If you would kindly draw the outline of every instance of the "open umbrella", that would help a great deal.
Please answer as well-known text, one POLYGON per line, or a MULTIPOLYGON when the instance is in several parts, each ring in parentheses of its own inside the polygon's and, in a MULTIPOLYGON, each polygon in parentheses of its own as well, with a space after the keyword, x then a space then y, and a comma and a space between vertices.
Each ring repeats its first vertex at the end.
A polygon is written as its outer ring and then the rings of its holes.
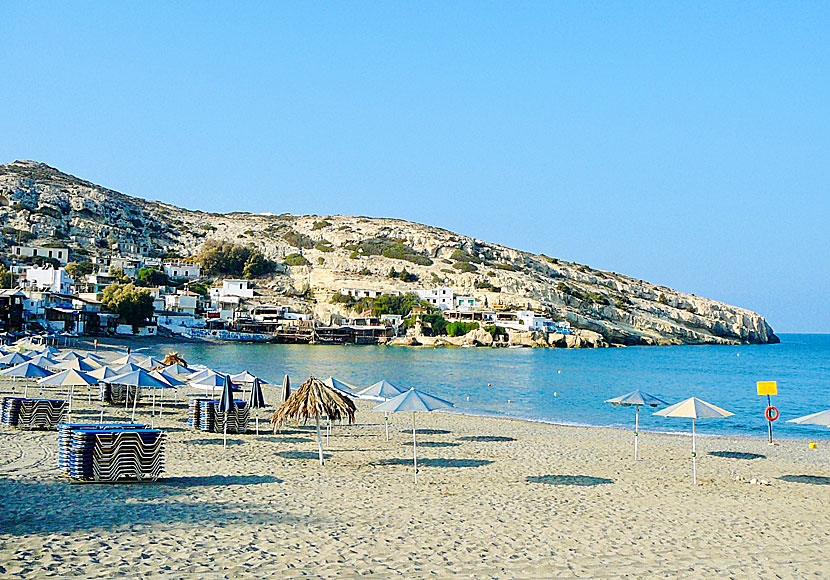
POLYGON ((614 406, 636 406, 635 420, 634 441, 634 460, 638 460, 638 441, 639 419, 640 407, 644 405, 655 407, 668 404, 659 398, 639 390, 636 390, 629 393, 604 401, 610 403, 614 406))
POLYGON ((347 396, 352 397, 354 396, 354 387, 344 382, 334 378, 335 377, 330 376, 322 382, 329 387, 347 396))
POLYGON ((84 357, 73 351, 67 351, 55 356, 56 359, 63 361, 79 359, 84 357))
MULTIPOLYGON (((360 391, 355 395, 359 398, 365 398, 373 400, 379 400, 386 401, 405 392, 406 390, 383 379, 360 391)), ((389 442, 389 435, 388 412, 384 412, 384 416, 386 436, 386 441, 389 442)))
POLYGON ((227 442, 227 434, 228 412, 234 406, 233 391, 233 384, 229 376, 225 375, 222 393, 219 403, 218 410, 220 412, 224 412, 223 437, 223 448, 226 448, 227 442))
POLYGON ((116 363, 111 363, 110 367, 111 366, 116 373, 120 374, 124 374, 140 370, 147 370, 142 367, 134 363, 126 363, 122 364, 116 363))
MULTIPOLYGON (((226 379, 230 380, 230 376, 210 371, 211 372, 197 380, 191 380, 189 383, 189 387, 205 391, 209 391, 211 394, 215 394, 217 388, 223 388, 226 380, 226 379)), ((231 380, 232 389, 238 391, 242 389, 233 384, 231 380)))
POLYGON ((101 367, 98 363, 82 358, 72 359, 61 361, 56 367, 62 369, 72 369, 82 371, 87 373, 101 367))
POLYGON ((693 482, 696 486, 696 455, 695 432, 695 423, 697 419, 708 418, 725 418, 735 414, 725 410, 695 397, 693 397, 675 404, 654 413, 654 415, 666 417, 679 418, 692 418, 692 446, 693 468, 693 482))
POLYGON ((134 364, 140 367, 144 362, 146 358, 131 354, 125 354, 125 355, 114 360, 111 364, 119 365, 130 364, 134 364))
POLYGON ((245 371, 229 376, 233 382, 237 384, 252 384, 258 379, 261 384, 269 384, 265 379, 260 379, 246 370, 245 371))
POLYGON ((8 367, 15 366, 30 360, 30 357, 17 352, 14 352, 0 357, 0 365, 4 365, 8 367))
MULTIPOLYGON (((266 406, 261 386, 261 382, 259 378, 255 378, 253 382, 250 396, 249 405, 251 409, 265 408, 266 406)), ((255 418, 256 428, 256 433, 258 436, 258 413, 255 418)))
MULTIPOLYGON (((31 361, 27 361, 12 367, 0 371, 0 375, 25 378, 41 378, 52 375, 52 372, 38 365, 31 361)), ((28 387, 28 381, 26 381, 24 388, 24 397, 27 397, 28 387)))
POLYGON ((412 412, 413 455, 414 477, 415 482, 417 485, 417 462, 415 416, 415 412, 428 412, 443 408, 454 407, 453 403, 424 393, 411 388, 407 391, 377 406, 373 410, 377 412, 412 412))
POLYGON ((286 402, 290 396, 291 392, 290 381, 289 375, 286 374, 283 380, 281 392, 281 404, 286 402))
POLYGON ((189 381, 197 381, 202 378, 208 376, 212 374, 218 374, 211 369, 207 368, 202 369, 190 369, 192 373, 188 378, 189 381))
POLYGON ((108 383, 124 385, 128 387, 135 387, 134 392, 132 415, 131 422, 135 421, 136 406, 140 388, 167 388, 167 384, 154 377, 145 369, 140 369, 103 380, 108 383))
POLYGON ((160 372, 166 376, 172 376, 177 377, 190 376, 194 374, 194 371, 188 368, 177 363, 163 367, 160 372))
POLYGON ((148 357, 139 365, 148 370, 159 369, 163 368, 165 366, 162 360, 157 359, 153 357, 148 357))
POLYGON ((271 419, 275 430, 289 420, 304 421, 310 418, 315 418, 320 465, 324 463, 322 440, 320 432, 320 419, 322 415, 334 420, 341 420, 346 417, 351 424, 354 420, 356 408, 352 400, 311 375, 274 413, 271 419))
POLYGON ((45 354, 38 354, 29 359, 29 361, 39 366, 46 368, 56 368, 60 361, 58 361, 45 354))
POLYGON ((68 387, 69 401, 67 413, 68 417, 71 418, 72 404, 72 397, 75 386, 89 386, 97 383, 98 379, 92 377, 84 372, 73 369, 68 369, 63 371, 41 379, 37 382, 41 385, 64 386, 68 387))
POLYGON ((802 424, 817 425, 830 427, 830 410, 826 410, 793 419, 786 421, 789 423, 802 424))

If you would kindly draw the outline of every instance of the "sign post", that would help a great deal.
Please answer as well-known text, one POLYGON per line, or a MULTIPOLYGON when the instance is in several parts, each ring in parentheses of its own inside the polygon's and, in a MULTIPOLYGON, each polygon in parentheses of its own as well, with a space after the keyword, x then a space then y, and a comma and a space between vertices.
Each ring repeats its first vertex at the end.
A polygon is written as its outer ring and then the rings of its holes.
POLYGON ((777 381, 758 381, 756 384, 758 396, 767 396, 768 405, 765 411, 765 416, 768 422, 769 445, 774 445, 773 438, 772 423, 778 418, 779 413, 776 407, 772 406, 771 401, 771 395, 777 395, 777 381))

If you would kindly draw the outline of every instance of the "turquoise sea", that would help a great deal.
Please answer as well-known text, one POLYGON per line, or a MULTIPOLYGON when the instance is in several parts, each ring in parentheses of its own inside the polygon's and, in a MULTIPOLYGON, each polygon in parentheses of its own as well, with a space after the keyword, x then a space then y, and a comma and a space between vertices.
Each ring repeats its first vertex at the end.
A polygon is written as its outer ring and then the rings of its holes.
MULTIPOLYGON (((830 438, 830 428, 785 424, 787 419, 830 408, 830 335, 783 334, 778 345, 638 347, 610 349, 530 349, 450 348, 437 349, 365 346, 319 346, 259 344, 182 344, 175 347, 190 364, 199 363, 223 372, 247 370, 268 380, 281 382, 283 375, 288 373, 295 387, 310 374, 323 378, 333 376, 355 386, 366 386, 383 378, 402 386, 412 386, 453 401, 460 412, 503 416, 565 424, 632 428, 634 411, 602 403, 606 399, 638 388, 674 403, 694 395, 737 414, 732 418, 698 421, 699 433, 766 436, 766 397, 757 396, 755 382, 761 380, 778 380, 778 394, 772 400, 782 416, 773 426, 776 437, 830 438)), ((641 430, 668 432, 689 432, 689 421, 654 417, 649 409, 641 413, 641 430)), ((161 355, 172 348, 152 349, 161 355)))

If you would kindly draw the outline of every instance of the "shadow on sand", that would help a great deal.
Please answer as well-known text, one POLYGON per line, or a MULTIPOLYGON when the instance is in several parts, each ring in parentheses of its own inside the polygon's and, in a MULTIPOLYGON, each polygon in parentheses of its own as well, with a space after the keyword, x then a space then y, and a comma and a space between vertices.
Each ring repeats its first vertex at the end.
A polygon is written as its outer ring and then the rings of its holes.
POLYGON ((282 483, 281 479, 268 475, 245 475, 229 476, 216 475, 212 476, 189 476, 165 478, 160 478, 155 485, 163 487, 177 487, 182 488, 239 485, 256 485, 266 483, 282 483))
MULTIPOLYGON (((216 439, 207 439, 209 438, 186 440, 182 443, 193 445, 217 445, 221 447, 223 446, 223 438, 221 433, 216 435, 216 439)), ((232 439, 228 438, 227 441, 228 446, 236 445, 240 445, 244 443, 244 440, 238 439, 232 439)))
POLYGON ((778 478, 783 481, 794 483, 803 483, 815 485, 830 485, 830 477, 826 476, 806 475, 785 475, 778 478))
MULTIPOLYGON (((287 459, 292 459, 313 460, 318 461, 319 459, 318 451, 278 451, 274 455, 287 459)), ((331 458, 330 454, 324 452, 324 459, 331 458)))
MULTIPOLYGON (((433 429, 424 428, 420 429, 416 428, 416 434, 427 435, 434 435, 451 434, 451 431, 447 430, 433 429)), ((400 433, 412 433, 412 429, 402 429, 400 433)))
POLYGON ((490 436, 485 435, 481 436, 468 436, 460 437, 457 439, 461 441, 480 442, 507 442, 516 441, 516 439, 512 437, 502 436, 490 436))
POLYGON ((744 452, 722 451, 710 451, 708 455, 725 458, 736 459, 751 460, 763 458, 766 458, 766 456, 762 454, 744 452))
MULTIPOLYGON (((455 447, 461 444, 453 442, 433 441, 417 441, 417 447, 432 448, 438 448, 455 447)), ((412 441, 406 441, 400 444, 402 445, 407 446, 412 446, 412 441)))
POLYGON ((525 480, 530 483, 538 483, 563 486, 567 485, 572 486, 595 486, 605 484, 613 484, 614 480, 606 478, 583 475, 558 475, 528 476, 525 480))
MULTIPOLYGON (((449 458, 445 459, 437 458, 418 458, 418 465, 425 467, 453 467, 457 468, 478 467, 494 463, 494 461, 490 460, 455 458, 449 458)), ((392 458, 388 459, 383 459, 370 463, 373 465, 402 465, 411 466, 413 462, 411 458, 404 459, 400 458, 392 458)))

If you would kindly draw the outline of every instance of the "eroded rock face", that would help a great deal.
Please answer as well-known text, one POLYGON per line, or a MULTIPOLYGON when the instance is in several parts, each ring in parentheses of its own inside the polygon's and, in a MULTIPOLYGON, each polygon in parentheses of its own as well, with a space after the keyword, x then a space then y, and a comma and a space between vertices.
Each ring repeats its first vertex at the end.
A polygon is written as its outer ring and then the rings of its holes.
MULTIPOLYGON (((81 260, 90 255, 109 253, 106 239, 131 242, 160 254, 196 255, 206 240, 224 240, 256 246, 269 258, 282 263, 287 255, 300 252, 311 264, 307 266, 284 266, 273 277, 256 281, 263 301, 287 302, 299 310, 318 313, 328 321, 350 314, 340 304, 331 304, 331 296, 345 287, 369 288, 391 293, 444 285, 474 296, 480 305, 501 305, 544 312, 557 319, 569 321, 580 332, 562 336, 516 336, 520 344, 578 347, 617 345, 767 343, 779 341, 761 314, 677 291, 622 275, 517 250, 424 225, 401 220, 343 216, 306 216, 238 213, 210 214, 128 196, 66 174, 41 163, 25 161, 0 165, 0 218, 4 223, 3 245, 6 250, 22 235, 34 234, 40 241, 67 244, 81 260), (393 268, 399 274, 404 268, 412 281, 390 276, 393 268)), ((486 341, 482 333, 474 340, 486 341)))

